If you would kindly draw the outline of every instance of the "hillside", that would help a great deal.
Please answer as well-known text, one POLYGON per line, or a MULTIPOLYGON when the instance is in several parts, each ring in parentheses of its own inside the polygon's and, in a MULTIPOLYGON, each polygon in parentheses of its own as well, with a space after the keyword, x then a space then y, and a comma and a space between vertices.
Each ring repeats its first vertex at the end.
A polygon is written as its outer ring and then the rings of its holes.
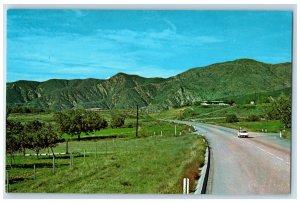
POLYGON ((132 108, 137 104, 142 107, 147 107, 149 109, 159 109, 179 106, 193 103, 197 101, 217 99, 223 99, 240 98, 244 95, 261 95, 276 96, 281 90, 286 92, 286 89, 291 89, 291 63, 274 64, 276 65, 263 63, 249 59, 242 59, 233 61, 215 64, 204 67, 194 68, 175 76, 166 79, 160 78, 146 78, 135 75, 130 75, 123 73, 119 73, 107 80, 93 79, 86 79, 66 80, 52 79, 44 82, 24 81, 18 81, 7 84, 7 104, 11 106, 19 105, 31 107, 48 108, 54 110, 59 110, 71 108, 101 108, 105 109, 118 108, 132 108))

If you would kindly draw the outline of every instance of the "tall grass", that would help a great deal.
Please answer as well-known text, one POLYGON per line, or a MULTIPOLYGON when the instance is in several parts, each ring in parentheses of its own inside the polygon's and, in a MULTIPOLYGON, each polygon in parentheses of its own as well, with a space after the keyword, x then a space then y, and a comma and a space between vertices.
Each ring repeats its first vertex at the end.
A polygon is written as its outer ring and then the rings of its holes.
MULTIPOLYGON (((122 139, 90 141, 75 141, 70 143, 70 149, 74 154, 74 167, 70 169, 70 160, 69 155, 58 155, 55 161, 56 169, 54 175, 52 171, 52 156, 42 156, 38 159, 34 156, 27 157, 21 156, 16 156, 14 168, 10 170, 10 183, 11 192, 28 192, 73 193, 176 193, 181 193, 181 189, 180 182, 185 173, 186 168, 197 156, 198 164, 201 165, 204 159, 204 153, 206 145, 203 141, 202 137, 197 135, 184 135, 182 136, 154 136, 142 138, 130 139, 122 139), (36 164, 37 168, 36 180, 33 179, 33 165, 36 164), (195 156, 191 156, 191 152, 195 152, 195 156), (86 158, 84 158, 84 149, 86 152, 86 158)), ((63 143, 54 149, 57 152, 64 152, 65 147, 63 143)))

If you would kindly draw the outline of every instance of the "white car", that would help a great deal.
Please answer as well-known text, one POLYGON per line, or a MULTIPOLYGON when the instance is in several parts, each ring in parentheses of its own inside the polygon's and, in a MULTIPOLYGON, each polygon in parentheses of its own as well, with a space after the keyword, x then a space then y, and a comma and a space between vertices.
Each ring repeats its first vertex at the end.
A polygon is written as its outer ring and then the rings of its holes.
POLYGON ((249 134, 248 133, 246 130, 239 130, 238 133, 238 137, 246 137, 247 138, 249 134))

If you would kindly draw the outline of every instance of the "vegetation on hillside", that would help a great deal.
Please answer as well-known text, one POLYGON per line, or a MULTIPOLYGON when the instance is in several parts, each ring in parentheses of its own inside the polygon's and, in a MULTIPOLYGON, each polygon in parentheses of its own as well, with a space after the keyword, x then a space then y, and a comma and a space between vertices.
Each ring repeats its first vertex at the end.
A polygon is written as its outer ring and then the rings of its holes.
POLYGON ((279 93, 284 91, 289 92, 291 87, 291 63, 277 64, 267 64, 252 60, 241 59, 239 60, 215 64, 205 67, 191 69, 178 75, 166 79, 158 78, 145 78, 134 75, 129 75, 122 73, 116 75, 107 80, 90 79, 80 80, 62 80, 54 79, 43 82, 23 81, 19 81, 11 83, 7 83, 7 104, 12 107, 19 106, 34 108, 50 109, 55 111, 73 108, 131 109, 138 105, 141 107, 148 107, 144 110, 154 112, 158 110, 167 109, 171 107, 180 107, 188 105, 192 105, 200 101, 222 99, 229 102, 233 100, 237 103, 248 103, 253 100, 257 103, 266 102, 270 96, 277 97, 279 93))

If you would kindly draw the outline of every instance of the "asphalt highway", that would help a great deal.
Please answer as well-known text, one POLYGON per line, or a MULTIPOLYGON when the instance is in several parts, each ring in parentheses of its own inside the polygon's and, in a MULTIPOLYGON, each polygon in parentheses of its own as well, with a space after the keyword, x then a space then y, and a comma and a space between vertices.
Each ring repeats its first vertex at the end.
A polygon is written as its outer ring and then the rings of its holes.
POLYGON ((249 132, 249 138, 237 138, 237 130, 208 124, 183 122, 184 123, 193 125, 199 134, 204 134, 210 146, 211 154, 211 166, 209 172, 207 191, 208 194, 223 195, 283 195, 290 194, 290 171, 291 167, 290 160, 290 143, 279 138, 279 134, 253 133, 249 132))

